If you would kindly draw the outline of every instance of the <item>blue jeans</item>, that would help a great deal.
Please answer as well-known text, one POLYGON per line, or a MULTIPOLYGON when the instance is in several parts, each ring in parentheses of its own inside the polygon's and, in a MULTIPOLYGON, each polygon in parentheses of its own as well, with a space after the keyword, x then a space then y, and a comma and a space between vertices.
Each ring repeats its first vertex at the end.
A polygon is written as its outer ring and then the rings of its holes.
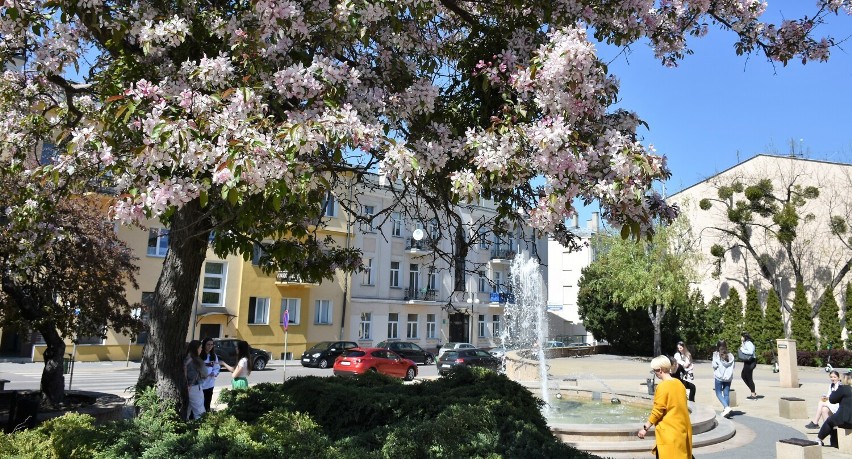
POLYGON ((729 393, 730 391, 731 381, 721 381, 717 379, 715 381, 715 392, 717 397, 722 404, 724 408, 728 408, 730 403, 730 398, 729 393))

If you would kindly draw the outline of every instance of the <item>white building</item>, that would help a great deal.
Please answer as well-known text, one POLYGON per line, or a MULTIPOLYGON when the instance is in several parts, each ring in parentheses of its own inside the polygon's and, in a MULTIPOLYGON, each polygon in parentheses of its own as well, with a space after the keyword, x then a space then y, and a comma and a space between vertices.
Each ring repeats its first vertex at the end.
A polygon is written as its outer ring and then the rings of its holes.
POLYGON ((580 240, 581 250, 572 252, 555 240, 549 238, 547 247, 549 264, 547 271, 549 336, 567 343, 571 342, 594 343, 594 338, 584 327, 578 311, 578 303, 579 283, 582 269, 589 265, 594 259, 594 254, 590 243, 593 236, 600 231, 598 213, 594 212, 584 228, 580 228, 578 218, 575 216, 571 230, 580 240))

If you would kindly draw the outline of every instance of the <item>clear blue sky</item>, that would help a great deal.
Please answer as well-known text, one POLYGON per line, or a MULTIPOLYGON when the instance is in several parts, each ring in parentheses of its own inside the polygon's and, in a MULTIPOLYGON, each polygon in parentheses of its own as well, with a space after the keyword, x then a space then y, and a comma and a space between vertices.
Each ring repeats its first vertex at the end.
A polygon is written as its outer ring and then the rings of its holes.
MULTIPOLYGON (((791 61, 786 67, 778 63, 773 67, 762 55, 737 56, 733 47, 734 33, 711 27, 707 36, 687 42, 696 53, 688 57, 676 68, 667 68, 654 58, 652 50, 645 44, 633 45, 631 54, 615 57, 616 50, 598 46, 600 58, 610 62, 609 70, 621 80, 620 106, 634 111, 649 124, 650 130, 640 129, 644 144, 653 144, 658 152, 667 156, 673 176, 666 186, 667 193, 671 194, 760 153, 788 154, 792 138, 809 158, 852 163, 852 37, 833 51, 828 63, 791 61)), ((768 0, 767 18, 796 17, 815 12, 813 0, 768 0)), ((852 36, 852 15, 831 16, 829 26, 816 29, 816 36, 831 35, 840 40, 852 36)), ((581 222, 587 218, 592 209, 581 211, 581 222)))

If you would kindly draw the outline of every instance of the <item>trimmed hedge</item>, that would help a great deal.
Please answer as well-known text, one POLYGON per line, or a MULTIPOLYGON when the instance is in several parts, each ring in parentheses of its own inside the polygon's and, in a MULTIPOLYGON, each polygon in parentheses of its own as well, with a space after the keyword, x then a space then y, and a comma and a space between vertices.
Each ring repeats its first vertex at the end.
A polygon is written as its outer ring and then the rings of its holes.
POLYGON ((291 379, 282 384, 259 384, 245 391, 223 391, 222 400, 229 405, 225 410, 209 414, 200 421, 180 422, 174 406, 160 402, 152 388, 137 399, 140 415, 132 420, 95 425, 92 416, 71 414, 45 422, 35 429, 0 436, 0 457, 33 458, 230 458, 273 458, 288 457, 320 459, 461 458, 597 458, 560 442, 550 431, 540 411, 541 403, 525 388, 503 376, 487 370, 462 368, 441 379, 406 386, 396 379, 371 374, 357 378, 302 377, 291 379))

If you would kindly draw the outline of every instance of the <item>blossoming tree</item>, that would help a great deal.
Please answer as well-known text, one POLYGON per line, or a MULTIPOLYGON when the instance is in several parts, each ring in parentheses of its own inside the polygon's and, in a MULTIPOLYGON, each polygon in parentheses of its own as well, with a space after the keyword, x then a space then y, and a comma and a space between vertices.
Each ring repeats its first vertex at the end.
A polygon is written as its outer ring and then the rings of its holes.
POLYGON ((687 37, 704 35, 711 23, 736 32, 738 53, 760 52, 775 62, 827 60, 833 40, 810 38, 809 31, 829 16, 850 11, 849 0, 818 0, 814 16, 773 26, 759 21, 767 3, 756 0, 511 1, 417 0, 220 1, 8 0, 0 9, 0 51, 10 69, 3 77, 4 95, 17 101, 0 119, 3 164, 19 161, 47 134, 64 149, 54 162, 35 168, 33 176, 64 180, 106 175, 116 182, 112 215, 123 224, 156 217, 170 226, 170 246, 155 294, 141 383, 156 384, 161 395, 178 399, 183 391, 180 352, 208 240, 218 254, 248 252, 254 243, 274 235, 279 241, 267 251, 271 264, 317 277, 358 266, 358 254, 317 238, 324 197, 338 179, 376 171, 427 194, 432 184, 449 185, 452 200, 464 201, 483 195, 496 199, 507 220, 522 219, 567 241, 563 220, 575 213, 574 201, 600 201, 603 217, 636 237, 650 233, 653 219, 670 220, 677 214, 651 187, 669 175, 665 160, 637 140, 638 115, 610 107, 618 98, 618 82, 597 57, 591 37, 620 46, 647 40, 663 63, 673 65, 688 53, 687 37), (529 185, 535 177, 545 182, 540 188, 529 185))

